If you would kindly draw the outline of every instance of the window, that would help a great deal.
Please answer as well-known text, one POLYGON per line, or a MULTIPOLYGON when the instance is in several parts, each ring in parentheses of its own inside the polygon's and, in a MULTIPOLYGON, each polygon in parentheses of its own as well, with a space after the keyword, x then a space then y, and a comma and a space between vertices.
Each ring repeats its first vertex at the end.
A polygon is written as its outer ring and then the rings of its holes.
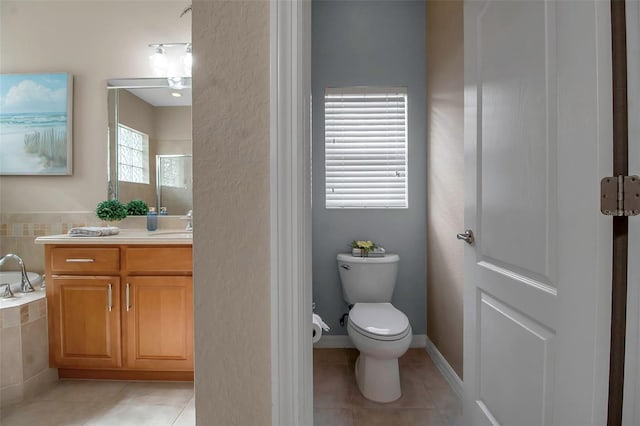
POLYGON ((148 135, 125 126, 118 124, 118 180, 128 182, 149 184, 149 139, 148 135))
POLYGON ((326 208, 408 208, 407 185, 407 88, 346 88, 338 89, 328 88, 325 92, 325 160, 326 208))

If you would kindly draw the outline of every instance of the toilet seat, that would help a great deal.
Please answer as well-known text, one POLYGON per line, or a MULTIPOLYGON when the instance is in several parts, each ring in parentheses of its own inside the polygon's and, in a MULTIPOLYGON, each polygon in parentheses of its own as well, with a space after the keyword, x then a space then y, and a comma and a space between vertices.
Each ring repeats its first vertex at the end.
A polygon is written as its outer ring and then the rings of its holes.
POLYGON ((362 335, 375 340, 386 341, 393 341, 402 339, 412 332, 408 319, 404 313, 397 309, 390 303, 356 303, 349 313, 349 323, 354 331, 362 335))

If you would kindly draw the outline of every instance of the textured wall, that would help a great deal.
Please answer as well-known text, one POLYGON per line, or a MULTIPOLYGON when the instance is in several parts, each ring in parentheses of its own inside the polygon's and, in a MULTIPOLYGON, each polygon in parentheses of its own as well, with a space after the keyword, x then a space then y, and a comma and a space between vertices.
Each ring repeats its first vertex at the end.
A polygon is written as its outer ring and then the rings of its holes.
POLYGON ((370 239, 382 245, 389 251, 400 255, 398 280, 393 299, 394 305, 408 315, 414 334, 426 334, 426 280, 426 216, 425 55, 424 1, 313 1, 312 20, 313 164, 313 294, 316 310, 331 327, 330 334, 347 334, 346 328, 340 326, 338 320, 347 307, 343 299, 336 258, 337 253, 350 251, 349 244, 353 239, 370 239), (409 209, 371 209, 325 210, 324 153, 324 88, 345 86, 403 86, 408 88, 409 209))
POLYGON ((428 183, 427 187, 428 201, 427 226, 428 244, 427 290, 428 336, 459 376, 462 377, 463 355, 463 243, 455 238, 456 233, 462 232, 464 225, 463 211, 464 205, 463 110, 464 105, 463 90, 464 81, 463 70, 463 17, 461 0, 427 1, 426 6, 428 64, 427 69, 427 99, 428 183))
POLYGON ((194 275, 195 291, 196 409, 197 423, 202 425, 255 426, 271 424, 271 392, 269 188, 269 3, 265 1, 203 1, 193 3, 194 81, 193 107, 194 193, 194 275))

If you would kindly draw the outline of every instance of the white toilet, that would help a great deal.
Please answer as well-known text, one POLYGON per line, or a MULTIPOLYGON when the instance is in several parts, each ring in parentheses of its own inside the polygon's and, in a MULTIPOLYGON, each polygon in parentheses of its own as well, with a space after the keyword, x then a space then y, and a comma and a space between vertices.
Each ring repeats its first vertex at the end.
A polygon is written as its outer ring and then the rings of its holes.
POLYGON ((350 254, 338 254, 337 258, 343 293, 345 301, 353 306, 349 313, 347 331, 352 341, 360 353, 356 363, 355 373, 359 389, 365 398, 378 402, 390 402, 400 398, 401 394, 398 360, 409 348, 412 338, 412 332, 407 316, 390 303, 396 283, 399 256, 395 254, 387 254, 383 257, 355 257, 350 254))

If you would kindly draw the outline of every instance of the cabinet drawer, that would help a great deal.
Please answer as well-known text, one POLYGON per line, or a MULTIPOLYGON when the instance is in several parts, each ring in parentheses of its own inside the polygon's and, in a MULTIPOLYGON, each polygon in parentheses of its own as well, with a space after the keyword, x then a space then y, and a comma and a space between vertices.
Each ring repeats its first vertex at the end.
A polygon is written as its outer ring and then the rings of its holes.
POLYGON ((129 273, 149 273, 153 274, 170 272, 181 273, 192 273, 192 247, 128 247, 126 250, 126 268, 129 273))
POLYGON ((119 248, 111 247, 113 248, 77 247, 70 248, 64 247, 54 247, 51 251, 51 272, 56 273, 119 273, 120 265, 120 253, 119 248))

